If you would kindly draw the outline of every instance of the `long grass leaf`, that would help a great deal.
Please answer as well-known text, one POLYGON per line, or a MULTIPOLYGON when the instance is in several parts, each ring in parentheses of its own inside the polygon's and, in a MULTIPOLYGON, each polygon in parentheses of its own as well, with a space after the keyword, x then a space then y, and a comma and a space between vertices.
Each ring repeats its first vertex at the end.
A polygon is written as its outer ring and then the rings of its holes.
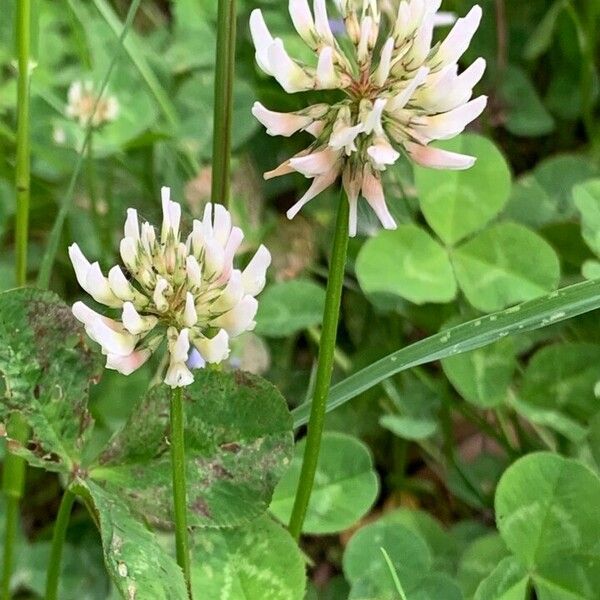
MULTIPOLYGON (((482 317, 443 331, 399 350, 385 357, 352 375, 331 388, 327 404, 327 412, 331 411, 388 378, 402 371, 421 365, 486 346, 506 336, 541 328, 600 308, 600 280, 580 283, 562 289, 547 296, 532 300, 500 312, 482 317)), ((311 403, 305 403, 293 410, 295 428, 307 423, 311 403)))

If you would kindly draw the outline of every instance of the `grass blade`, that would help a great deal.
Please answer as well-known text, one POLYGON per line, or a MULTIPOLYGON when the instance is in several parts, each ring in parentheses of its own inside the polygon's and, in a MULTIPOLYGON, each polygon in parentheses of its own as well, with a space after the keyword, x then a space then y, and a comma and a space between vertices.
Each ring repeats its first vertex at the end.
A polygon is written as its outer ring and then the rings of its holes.
MULTIPOLYGON (((547 296, 532 300, 500 312, 482 317, 443 331, 399 350, 385 357, 352 375, 331 388, 327 404, 328 412, 340 406, 358 395, 397 373, 421 365, 486 346, 505 336, 541 328, 600 308, 600 280, 583 282, 562 289, 547 296)), ((294 426, 299 427, 307 422, 311 403, 305 403, 293 410, 294 426)))
MULTIPOLYGON (((42 260, 37 280, 37 287, 44 289, 48 288, 52 271, 65 221, 72 204, 76 183, 82 167, 92 133, 91 116, 86 127, 86 135, 70 180, 68 188, 52 228, 48 241, 46 250, 42 260)), ((106 89, 124 41, 139 7, 141 0, 133 0, 128 12, 126 20, 121 31, 117 48, 113 56, 99 90, 91 115, 95 114, 98 102, 106 89)))
POLYGON ((380 549, 382 553, 391 575, 395 588, 398 593, 400 600, 407 600, 407 598, 400 581, 398 575, 389 555, 385 549, 382 546, 380 549))

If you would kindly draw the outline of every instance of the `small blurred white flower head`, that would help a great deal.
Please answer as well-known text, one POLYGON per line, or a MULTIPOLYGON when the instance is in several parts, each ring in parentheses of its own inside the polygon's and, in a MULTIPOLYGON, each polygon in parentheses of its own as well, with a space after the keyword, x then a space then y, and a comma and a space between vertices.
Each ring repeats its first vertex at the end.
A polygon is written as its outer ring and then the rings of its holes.
POLYGON ((143 365, 166 337, 169 362, 164 382, 173 388, 187 386, 193 382, 192 368, 202 367, 207 363, 218 363, 229 357, 229 340, 254 328, 258 303, 255 297, 262 291, 271 257, 266 247, 261 246, 243 271, 234 268, 234 256, 243 239, 243 231, 233 225, 230 213, 221 205, 207 203, 202 220, 194 220, 192 230, 185 242, 181 241, 180 228, 181 206, 170 200, 170 189, 162 189, 163 222, 159 236, 148 222, 140 224, 135 209, 128 209, 120 251, 125 269, 114 265, 105 277, 98 262, 90 263, 75 243, 68 250, 79 284, 96 301, 120 312, 120 319, 112 319, 97 313, 80 301, 73 305, 74 316, 84 324, 87 334, 100 345, 107 358, 106 367, 128 375, 143 365))
POLYGON ((91 118, 91 123, 92 127, 97 128, 116 119, 119 113, 119 103, 115 96, 109 95, 105 93, 99 99, 91 81, 75 81, 71 85, 68 91, 68 102, 66 110, 66 116, 79 121, 80 126, 86 127, 91 118), (92 111, 97 103, 96 109, 92 117, 92 111))
POLYGON ((288 93, 312 90, 343 90, 348 97, 334 104, 317 104, 293 113, 272 112, 257 102, 252 113, 267 129, 267 134, 287 136, 303 129, 316 139, 309 147, 264 176, 268 179, 296 171, 313 180, 308 192, 286 213, 292 219, 304 205, 341 177, 350 205, 350 235, 356 235, 358 197, 363 195, 385 228, 394 229, 396 225, 386 206, 380 173, 396 162, 403 151, 418 165, 444 169, 466 169, 474 164, 475 158, 430 147, 429 142, 454 137, 483 112, 487 102, 485 95, 472 99, 473 89, 483 75, 487 63, 480 57, 459 75, 457 62, 467 49, 481 19, 482 9, 475 5, 466 17, 458 19, 444 41, 432 47, 433 28, 438 24, 452 22, 453 16, 438 12, 442 0, 401 0, 389 28, 384 32, 379 0, 333 0, 344 22, 343 36, 334 37, 324 0, 314 0, 312 12, 307 0, 289 0, 289 10, 294 26, 303 40, 316 54, 316 66, 307 66, 291 58, 286 52, 282 40, 271 35, 259 9, 251 14, 250 25, 258 65, 267 74, 273 76, 288 93))

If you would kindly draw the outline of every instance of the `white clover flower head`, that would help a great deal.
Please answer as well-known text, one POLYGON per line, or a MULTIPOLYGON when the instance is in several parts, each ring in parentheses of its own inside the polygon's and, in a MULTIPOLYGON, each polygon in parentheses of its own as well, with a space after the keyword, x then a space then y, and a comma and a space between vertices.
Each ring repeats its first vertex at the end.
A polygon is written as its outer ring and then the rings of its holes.
POLYGON ((250 25, 258 65, 267 74, 273 76, 288 93, 310 90, 341 89, 348 97, 334 104, 319 104, 291 113, 275 113, 257 102, 251 111, 271 135, 289 136, 298 131, 307 131, 316 139, 310 146, 264 176, 268 179, 297 171, 313 181, 307 192, 287 213, 292 219, 304 205, 341 177, 350 205, 350 234, 355 236, 357 228, 357 203, 360 196, 365 198, 385 228, 394 229, 396 225, 385 203, 381 174, 404 153, 417 164, 438 169, 467 169, 474 164, 475 158, 428 146, 431 141, 453 138, 482 113, 487 103, 485 95, 472 99, 473 89, 483 75, 486 63, 481 57, 460 74, 457 62, 467 49, 481 19, 482 9, 476 4, 464 18, 458 19, 444 41, 432 46, 433 28, 439 24, 451 25, 455 16, 438 12, 442 0, 401 0, 386 31, 381 15, 382 0, 333 0, 343 20, 343 36, 335 37, 328 17, 325 0, 314 0, 312 11, 307 0, 289 0, 289 12, 298 34, 316 54, 315 66, 304 65, 287 54, 281 39, 272 37, 258 8, 251 14, 250 25))
POLYGON ((68 91, 68 103, 66 109, 66 115, 70 118, 78 121, 81 127, 85 127, 90 121, 93 128, 98 128, 107 123, 114 121, 118 117, 120 108, 117 98, 112 95, 104 94, 99 99, 91 81, 75 81, 71 85, 68 91), (97 102, 96 111, 91 114, 97 102))
POLYGON ((105 277, 97 261, 90 264, 76 244, 69 247, 69 254, 79 284, 96 301, 120 312, 120 318, 113 319, 97 313, 82 302, 76 302, 73 307, 74 316, 84 325, 88 336, 100 345, 107 358, 106 367, 128 375, 144 364, 166 337, 169 362, 164 382, 173 388, 186 386, 193 382, 192 368, 202 367, 207 363, 220 363, 230 355, 229 343, 231 339, 254 328, 258 304, 255 297, 262 291, 271 256, 266 247, 261 246, 242 272, 234 267, 234 256, 243 239, 242 229, 232 225, 231 214, 220 204, 207 204, 202 220, 194 220, 192 231, 185 241, 181 241, 180 229, 181 209, 179 204, 170 200, 170 190, 164 186, 162 190, 163 221, 160 235, 147 221, 140 225, 136 210, 128 208, 120 250, 125 269, 114 265, 105 277))

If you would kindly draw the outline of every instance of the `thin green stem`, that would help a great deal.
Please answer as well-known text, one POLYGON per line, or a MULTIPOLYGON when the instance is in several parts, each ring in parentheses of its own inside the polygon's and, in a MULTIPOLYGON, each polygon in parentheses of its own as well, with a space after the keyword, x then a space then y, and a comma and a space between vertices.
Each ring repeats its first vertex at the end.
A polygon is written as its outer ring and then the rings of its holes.
POLYGON ((171 395, 170 412, 170 437, 172 468, 173 494, 173 513, 175 526, 176 548, 177 561, 184 574, 189 597, 192 598, 191 585, 191 569, 187 525, 187 506, 185 460, 185 440, 183 394, 182 388, 174 388, 171 395))
POLYGON ((16 179, 17 210, 16 215, 15 247, 16 255, 16 274, 17 286, 26 284, 30 193, 30 141, 29 136, 30 104, 30 58, 31 36, 31 0, 21 0, 17 2, 16 23, 16 29, 18 45, 17 122, 16 179))
POLYGON ((291 535, 297 540, 299 539, 309 502, 316 472, 325 418, 326 404, 331 382, 342 292, 348 244, 348 232, 349 204, 342 192, 338 206, 324 312, 323 324, 319 352, 315 388, 308 427, 305 450, 299 482, 289 527, 291 535))
POLYGON ((214 119, 212 169, 212 185, 211 196, 213 201, 228 206, 230 193, 230 169, 233 108, 233 92, 235 61, 236 18, 236 0, 218 0, 218 13, 216 55, 216 64, 214 88, 214 119))
POLYGON ((86 135, 69 182, 67 191, 60 207, 49 237, 38 275, 37 282, 37 287, 44 289, 48 288, 54 262, 56 258, 64 224, 72 205, 76 184, 86 155, 86 151, 92 132, 91 118, 96 112, 98 103, 105 91, 114 68, 121 52, 125 38, 132 24, 140 4, 141 0, 133 0, 129 8, 125 22, 122 29, 117 47, 99 89, 98 94, 86 126, 86 135))
MULTIPOLYGON (((10 584, 13 567, 16 541, 18 533, 19 521, 19 506, 24 490, 26 464, 23 459, 7 452, 4 460, 3 483, 3 491, 6 507, 5 532, 3 555, 2 580, 0 591, 2 600, 10 600, 10 584)), ((24 443, 28 436, 28 426, 24 419, 17 412, 11 416, 7 429, 7 435, 18 443, 24 443)))
POLYGON ((46 600, 58 600, 58 590, 61 568, 61 561, 65 539, 71 512, 76 496, 73 492, 68 489, 63 494, 54 528, 51 550, 47 572, 46 587, 46 600))

